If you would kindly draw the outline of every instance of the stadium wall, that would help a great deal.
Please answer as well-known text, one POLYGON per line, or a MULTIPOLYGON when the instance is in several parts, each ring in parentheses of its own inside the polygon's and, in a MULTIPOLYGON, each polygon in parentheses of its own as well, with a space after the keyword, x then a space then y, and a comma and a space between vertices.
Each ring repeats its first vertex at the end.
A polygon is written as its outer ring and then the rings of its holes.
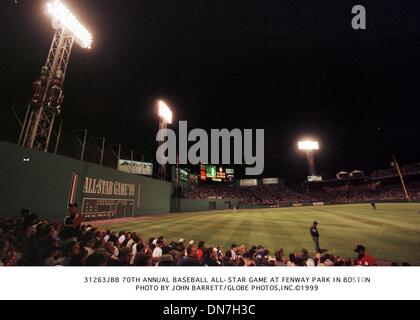
POLYGON ((172 207, 171 212, 191 212, 198 211, 219 210, 232 209, 238 201, 235 199, 172 199, 172 207))
POLYGON ((124 173, 113 169, 65 157, 24 148, 10 143, 0 142, 0 215, 17 215, 22 208, 29 208, 42 217, 53 220, 61 220, 65 216, 68 204, 73 201, 79 203, 79 210, 83 212, 87 220, 93 220, 126 217, 139 215, 170 212, 171 200, 171 183, 166 182, 146 177, 124 173))

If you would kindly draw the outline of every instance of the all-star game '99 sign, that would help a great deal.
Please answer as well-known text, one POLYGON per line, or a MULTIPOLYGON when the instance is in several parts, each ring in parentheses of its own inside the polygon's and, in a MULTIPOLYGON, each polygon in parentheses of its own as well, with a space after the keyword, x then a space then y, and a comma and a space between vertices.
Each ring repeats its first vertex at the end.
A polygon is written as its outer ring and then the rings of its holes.
POLYGON ((86 177, 85 176, 82 193, 82 213, 85 221, 109 219, 121 218, 125 218, 134 216, 134 212, 135 200, 140 198, 140 185, 137 189, 135 184, 125 183, 117 181, 111 181, 86 177))

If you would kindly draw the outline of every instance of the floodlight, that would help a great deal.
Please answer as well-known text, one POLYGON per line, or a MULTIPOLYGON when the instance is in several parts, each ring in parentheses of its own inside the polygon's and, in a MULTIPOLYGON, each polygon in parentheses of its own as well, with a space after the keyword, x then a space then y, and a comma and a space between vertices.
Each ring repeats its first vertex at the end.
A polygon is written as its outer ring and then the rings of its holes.
POLYGON ((172 122, 172 112, 165 102, 161 100, 159 102, 158 100, 159 113, 159 117, 169 124, 173 123, 172 122))
POLYGON ((299 150, 319 150, 319 145, 318 141, 304 140, 306 141, 300 141, 298 142, 298 146, 299 150))
POLYGON ((53 19, 53 25, 56 29, 60 27, 64 28, 68 31, 73 34, 77 43, 83 48, 90 49, 92 45, 93 39, 92 35, 87 30, 70 11, 60 0, 55 0, 55 1, 47 3, 47 12, 53 19))

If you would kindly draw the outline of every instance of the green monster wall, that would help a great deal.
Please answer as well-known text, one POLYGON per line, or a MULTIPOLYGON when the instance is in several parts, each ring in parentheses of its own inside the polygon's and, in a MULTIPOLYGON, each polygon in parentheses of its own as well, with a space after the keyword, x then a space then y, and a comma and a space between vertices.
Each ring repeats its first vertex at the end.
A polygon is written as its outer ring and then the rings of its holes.
POLYGON ((93 214, 92 219, 143 215, 170 212, 172 184, 146 177, 123 173, 113 169, 52 154, 32 150, 0 141, 0 215, 4 216, 8 215, 13 216, 18 215, 22 208, 29 208, 43 218, 60 221, 65 217, 68 204, 72 195, 75 202, 79 203, 79 210, 86 210, 93 214), (109 212, 118 210, 118 214, 94 214, 98 212, 109 212))

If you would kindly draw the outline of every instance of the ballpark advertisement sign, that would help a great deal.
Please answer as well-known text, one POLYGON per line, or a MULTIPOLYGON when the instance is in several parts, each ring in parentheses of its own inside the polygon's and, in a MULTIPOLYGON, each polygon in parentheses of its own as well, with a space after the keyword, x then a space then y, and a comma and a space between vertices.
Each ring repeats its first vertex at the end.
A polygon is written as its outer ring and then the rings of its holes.
POLYGON ((129 160, 124 160, 120 159, 118 165, 118 170, 124 172, 133 174, 142 175, 152 176, 153 174, 153 164, 151 163, 141 162, 129 160))

